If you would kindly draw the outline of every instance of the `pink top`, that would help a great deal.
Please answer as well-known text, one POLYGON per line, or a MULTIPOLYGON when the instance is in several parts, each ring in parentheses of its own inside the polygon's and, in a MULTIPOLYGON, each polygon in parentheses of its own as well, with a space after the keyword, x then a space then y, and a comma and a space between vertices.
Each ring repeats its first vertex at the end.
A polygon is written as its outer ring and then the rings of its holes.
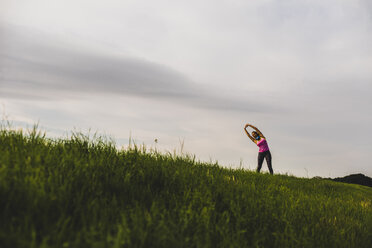
POLYGON ((267 142, 264 138, 261 138, 261 140, 257 142, 257 146, 259 147, 259 152, 264 152, 269 150, 269 148, 267 142))

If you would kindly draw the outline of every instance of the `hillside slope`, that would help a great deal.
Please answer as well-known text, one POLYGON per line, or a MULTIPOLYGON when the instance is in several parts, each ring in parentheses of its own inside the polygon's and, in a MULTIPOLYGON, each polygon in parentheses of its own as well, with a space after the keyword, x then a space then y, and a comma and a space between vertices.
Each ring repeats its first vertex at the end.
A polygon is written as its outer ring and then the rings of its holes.
POLYGON ((250 171, 225 169, 215 164, 199 163, 189 156, 177 156, 146 151, 135 147, 118 151, 112 143, 99 138, 92 141, 82 135, 75 135, 65 140, 51 140, 44 137, 35 130, 26 135, 20 131, 1 129, 0 137, 0 247, 372 247, 372 188, 345 184, 319 179, 304 179, 282 175, 258 174, 250 171))

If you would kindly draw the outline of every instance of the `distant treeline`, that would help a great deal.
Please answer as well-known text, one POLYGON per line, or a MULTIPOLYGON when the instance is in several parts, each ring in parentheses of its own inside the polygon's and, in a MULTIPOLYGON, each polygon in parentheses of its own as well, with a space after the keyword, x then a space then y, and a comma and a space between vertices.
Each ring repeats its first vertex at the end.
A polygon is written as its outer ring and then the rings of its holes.
POLYGON ((332 179, 331 180, 338 182, 343 182, 345 183, 356 184, 371 187, 372 187, 372 178, 368 177, 363 174, 352 174, 344 177, 340 177, 332 179))

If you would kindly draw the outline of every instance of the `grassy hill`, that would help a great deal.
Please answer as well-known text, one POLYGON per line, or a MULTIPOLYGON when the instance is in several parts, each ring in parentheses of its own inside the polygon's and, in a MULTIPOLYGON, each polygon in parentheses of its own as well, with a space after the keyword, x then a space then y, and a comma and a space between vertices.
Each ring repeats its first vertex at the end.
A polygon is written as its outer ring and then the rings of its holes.
POLYGON ((90 140, 86 136, 74 134, 70 139, 53 140, 46 138, 35 130, 27 134, 2 128, 0 132, 0 247, 283 247, 372 247, 372 188, 317 179, 305 179, 282 175, 257 174, 251 171, 226 169, 217 165, 197 162, 193 157, 150 152, 137 148, 117 150, 114 144, 101 138, 90 140))

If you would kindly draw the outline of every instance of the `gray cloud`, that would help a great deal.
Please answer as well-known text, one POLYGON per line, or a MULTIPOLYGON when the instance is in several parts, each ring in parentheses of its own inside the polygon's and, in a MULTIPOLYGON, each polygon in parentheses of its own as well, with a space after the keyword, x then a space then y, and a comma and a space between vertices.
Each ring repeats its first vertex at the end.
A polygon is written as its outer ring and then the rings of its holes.
POLYGON ((116 94, 165 100, 171 102, 213 109, 249 111, 261 110, 259 111, 267 111, 274 108, 258 103, 253 104, 249 101, 236 99, 227 93, 195 84, 191 79, 167 66, 136 58, 125 57, 119 55, 86 49, 81 46, 77 48, 69 43, 61 41, 32 30, 12 26, 11 28, 3 26, 0 26, 0 32, 5 34, 7 38, 0 41, 0 66, 1 70, 0 87, 0 94, 4 97, 12 98, 41 99, 51 99, 51 96, 68 97, 69 93, 79 92, 83 94, 96 93, 116 94))

